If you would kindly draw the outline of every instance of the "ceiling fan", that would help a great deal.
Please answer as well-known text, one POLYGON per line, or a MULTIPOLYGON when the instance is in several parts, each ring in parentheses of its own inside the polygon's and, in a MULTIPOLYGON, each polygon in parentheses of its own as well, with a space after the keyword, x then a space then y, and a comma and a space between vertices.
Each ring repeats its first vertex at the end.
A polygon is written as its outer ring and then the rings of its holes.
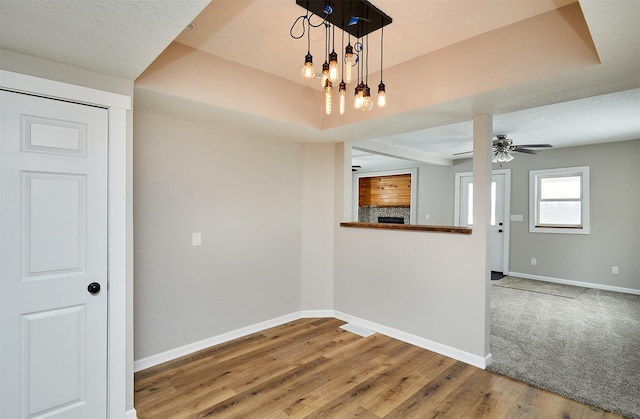
MULTIPOLYGON (((529 154, 537 154, 539 149, 552 148, 553 146, 549 144, 539 144, 517 145, 513 145, 513 140, 508 138, 507 135, 502 134, 497 136, 492 145, 493 155, 492 162, 497 163, 501 163, 508 162, 514 159, 514 156, 510 152, 519 152, 529 154)), ((471 153, 473 151, 467 151, 469 152, 456 153, 453 155, 459 155, 471 153)))

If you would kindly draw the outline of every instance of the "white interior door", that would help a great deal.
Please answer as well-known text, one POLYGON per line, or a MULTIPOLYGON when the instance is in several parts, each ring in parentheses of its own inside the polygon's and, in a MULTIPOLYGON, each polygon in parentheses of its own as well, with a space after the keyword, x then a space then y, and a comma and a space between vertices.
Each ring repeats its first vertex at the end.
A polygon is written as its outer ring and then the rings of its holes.
POLYGON ((2 249, 0 260, 0 417, 5 418, 106 418, 107 383, 107 163, 108 113, 106 109, 1 91, 0 170, 0 242, 2 249))
MULTIPOLYGON (((509 201, 507 184, 509 183, 508 176, 508 172, 500 171, 496 171, 492 174, 491 193, 490 226, 490 243, 491 271, 506 272, 508 249, 508 226, 505 220, 509 201)), ((473 173, 458 173, 456 176, 456 200, 458 203, 456 207, 455 225, 473 227, 473 173)))

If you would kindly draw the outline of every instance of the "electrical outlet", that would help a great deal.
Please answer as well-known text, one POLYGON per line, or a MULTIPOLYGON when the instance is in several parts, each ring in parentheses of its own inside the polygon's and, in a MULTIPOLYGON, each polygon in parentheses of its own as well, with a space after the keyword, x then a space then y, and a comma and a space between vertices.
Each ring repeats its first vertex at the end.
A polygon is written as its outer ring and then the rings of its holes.
POLYGON ((428 222, 430 219, 430 214, 426 214, 425 217, 425 218, 428 222))
POLYGON ((611 273, 615 275, 618 275, 619 273, 619 267, 617 266, 612 266, 612 268, 611 273))
POLYGON ((537 259, 535 258, 531 258, 531 265, 537 265, 537 259))

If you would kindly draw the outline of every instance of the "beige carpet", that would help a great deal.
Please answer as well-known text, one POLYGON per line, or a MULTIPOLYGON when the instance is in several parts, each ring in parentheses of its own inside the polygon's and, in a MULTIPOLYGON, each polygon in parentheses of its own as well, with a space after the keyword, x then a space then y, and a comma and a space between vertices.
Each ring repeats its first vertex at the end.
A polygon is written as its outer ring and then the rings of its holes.
POLYGON ((502 279, 492 283, 496 286, 510 288, 528 291, 569 298, 576 298, 588 288, 574 286, 568 286, 563 284, 559 284, 515 277, 507 276, 502 279))

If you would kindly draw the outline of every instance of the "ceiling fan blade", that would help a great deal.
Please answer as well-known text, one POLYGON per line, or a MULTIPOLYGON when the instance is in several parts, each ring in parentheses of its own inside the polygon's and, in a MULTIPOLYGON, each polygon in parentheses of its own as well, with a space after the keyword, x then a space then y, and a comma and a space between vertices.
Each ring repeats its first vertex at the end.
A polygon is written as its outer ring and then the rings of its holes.
POLYGON ((518 147, 516 147, 511 150, 512 151, 519 152, 529 154, 538 154, 538 151, 535 150, 525 149, 518 147))
POLYGON ((514 147, 519 148, 553 148, 553 146, 549 144, 530 144, 528 145, 517 145, 514 147))
POLYGON ((466 152, 461 152, 452 154, 455 156, 456 155, 459 155, 471 153, 474 151, 468 151, 466 152))

